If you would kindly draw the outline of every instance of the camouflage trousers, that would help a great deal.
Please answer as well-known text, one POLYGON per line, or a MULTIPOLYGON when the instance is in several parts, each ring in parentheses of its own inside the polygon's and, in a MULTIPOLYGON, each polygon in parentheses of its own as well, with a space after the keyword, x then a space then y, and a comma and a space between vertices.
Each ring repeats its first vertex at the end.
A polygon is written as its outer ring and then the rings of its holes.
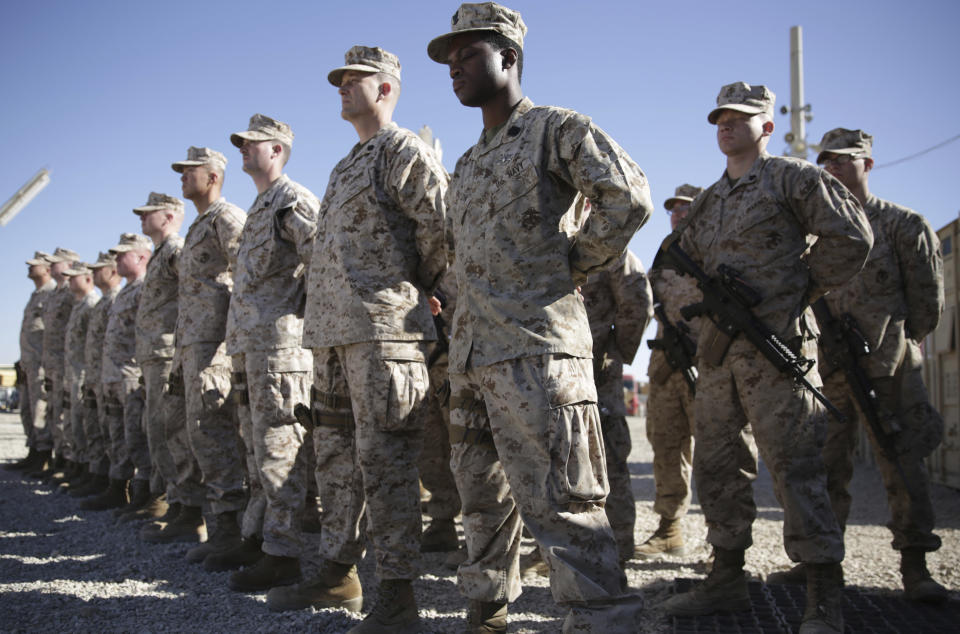
POLYGON ((109 439, 109 432, 104 425, 104 402, 102 384, 98 384, 94 387, 84 387, 83 407, 86 411, 83 421, 84 427, 84 433, 87 445, 85 458, 91 473, 99 475, 109 475, 109 462, 107 446, 109 439))
POLYGON ((691 478, 692 466, 694 398, 681 372, 674 371, 663 384, 650 383, 646 417, 646 435, 653 451, 653 468, 655 488, 654 512, 667 520, 675 520, 684 516, 688 510, 691 497, 691 478))
MULTIPOLYGON (((826 485, 826 473, 821 454, 827 427, 826 413, 809 391, 798 387, 788 378, 776 371, 770 362, 742 337, 737 337, 719 367, 700 361, 695 403, 695 438, 694 471, 699 497, 708 528, 707 542, 715 546, 731 550, 747 549, 752 543, 751 526, 757 514, 751 486, 757 474, 757 453, 750 440, 751 426, 759 452, 772 476, 775 491, 784 511, 783 537, 786 553, 794 562, 817 563, 842 562, 844 551, 840 528, 831 510, 826 485)), ((815 342, 809 341, 804 352, 808 358, 816 358, 815 342)), ((806 377, 816 386, 819 376, 814 368, 806 377)))
POLYGON ((27 446, 36 449, 44 449, 37 445, 37 427, 44 427, 45 423, 47 403, 44 393, 43 386, 44 373, 40 361, 21 359, 21 366, 26 379, 26 388, 21 395, 21 420, 27 440, 27 446))
POLYGON ((145 393, 144 424, 151 459, 153 476, 150 488, 154 494, 166 493, 168 502, 178 502, 184 505, 194 507, 203 506, 204 494, 199 471, 189 444, 186 428, 184 396, 169 393, 168 383, 172 367, 172 359, 153 359, 142 364, 145 393))
POLYGON ((194 460, 183 462, 191 469, 178 473, 177 483, 181 488, 187 482, 202 482, 209 511, 214 514, 242 510, 245 503, 243 484, 245 469, 244 463, 245 449, 240 434, 234 404, 230 399, 232 363, 222 343, 197 343, 186 346, 180 351, 186 411, 186 429, 194 460))
POLYGON ((109 436, 108 454, 110 462, 109 478, 114 479, 128 480, 135 477, 142 480, 151 480, 151 465, 146 435, 142 423, 144 404, 144 389, 139 383, 139 378, 127 378, 122 381, 103 383, 104 419, 109 436))
POLYGON ((84 421, 87 411, 83 404, 83 398, 82 387, 85 374, 82 369, 78 370, 68 365, 65 369, 63 398, 64 418, 64 435, 65 441, 64 454, 67 459, 77 462, 86 462, 86 436, 84 430, 84 421))
POLYGON ((316 479, 324 512, 321 540, 321 556, 342 563, 357 563, 364 553, 360 528, 361 517, 366 513, 366 533, 376 552, 377 574, 380 579, 413 579, 419 575, 421 522, 417 462, 422 446, 422 434, 425 400, 429 381, 425 361, 425 343, 379 341, 314 350, 314 389, 312 403, 316 460, 316 479))
POLYGON ((306 496, 306 452, 310 450, 309 443, 305 443, 306 430, 295 418, 293 411, 296 404, 307 402, 311 380, 311 355, 307 349, 291 348, 272 351, 253 351, 232 357, 234 370, 243 380, 233 385, 242 402, 237 409, 247 454, 253 456, 256 484, 251 485, 250 496, 242 522, 243 537, 263 536, 263 552, 276 556, 301 557, 301 541, 299 520, 306 496))
POLYGON ((582 607, 580 618, 588 622, 592 607, 624 598, 625 577, 619 566, 617 547, 603 504, 608 492, 605 459, 591 360, 548 354, 542 356, 504 361, 458 373, 451 373, 451 464, 463 505, 462 512, 468 556, 458 570, 458 587, 468 598, 486 601, 513 601, 520 595, 519 554, 521 539, 521 518, 537 542, 550 570, 551 591, 557 604, 582 607))
POLYGON ((903 471, 902 476, 880 447, 875 435, 860 413, 842 371, 835 371, 825 380, 824 393, 848 417, 845 424, 830 416, 827 438, 823 453, 826 466, 831 504, 842 530, 849 515, 851 501, 848 486, 853 474, 853 456, 857 441, 858 417, 867 432, 886 491, 891 517, 888 527, 893 535, 892 547, 897 550, 912 549, 935 552, 941 545, 941 539, 934 533, 935 513, 930 499, 929 478, 924 460, 940 442, 943 436, 944 423, 940 415, 931 405, 922 377, 922 357, 918 346, 910 341, 893 377, 871 378, 882 408, 896 417, 902 428, 897 441, 898 460, 903 471), (903 475, 911 481, 914 497, 908 494, 903 475))
POLYGON ((430 497, 426 505, 426 513, 434 520, 453 520, 460 512, 460 498, 450 466, 449 414, 449 389, 447 355, 434 353, 437 357, 429 367, 430 386, 426 397, 423 438, 423 448, 418 463, 418 469, 423 486, 429 491, 430 497))
POLYGON ((634 534, 636 519, 636 504, 632 489, 628 460, 632 447, 632 442, 626 417, 619 415, 601 416, 601 429, 604 445, 609 491, 604 508, 616 540, 620 560, 625 561, 633 557, 635 543, 634 534))
POLYGON ((45 414, 45 423, 42 429, 38 429, 40 444, 46 448, 52 448, 57 455, 61 455, 64 449, 63 408, 63 370, 45 367, 44 370, 47 399, 47 406, 45 414))

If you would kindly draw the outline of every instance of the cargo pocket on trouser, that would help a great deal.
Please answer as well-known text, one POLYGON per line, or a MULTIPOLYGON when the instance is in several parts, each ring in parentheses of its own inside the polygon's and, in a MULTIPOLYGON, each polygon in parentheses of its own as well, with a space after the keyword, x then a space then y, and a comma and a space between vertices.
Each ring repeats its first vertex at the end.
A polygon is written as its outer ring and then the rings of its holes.
POLYGON ((199 373, 199 385, 202 410, 203 414, 210 414, 220 411, 227 403, 228 396, 231 390, 231 373, 230 368, 223 366, 212 366, 202 369, 199 373))
POLYGON ((609 490, 606 472, 604 448, 590 360, 575 358, 564 355, 543 355, 543 384, 547 392, 550 419, 547 434, 551 464, 548 480, 548 493, 554 501, 572 512, 583 511, 585 504, 602 502, 609 490))
POLYGON ((429 383, 428 373, 425 363, 418 361, 405 361, 383 360, 387 375, 385 411, 382 416, 376 416, 376 427, 379 431, 388 432, 417 431, 423 429, 423 407, 429 383))

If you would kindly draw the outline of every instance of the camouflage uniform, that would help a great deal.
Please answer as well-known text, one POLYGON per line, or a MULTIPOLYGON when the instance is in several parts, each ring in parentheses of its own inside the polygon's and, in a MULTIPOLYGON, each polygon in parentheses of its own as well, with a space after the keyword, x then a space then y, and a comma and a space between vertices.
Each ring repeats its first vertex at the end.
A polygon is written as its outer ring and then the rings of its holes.
MULTIPOLYGON (((182 365, 185 390, 187 429, 193 453, 202 475, 206 498, 211 512, 215 514, 242 510, 245 500, 243 482, 245 470, 243 459, 244 449, 234 408, 228 397, 230 393, 232 364, 224 343, 227 315, 233 283, 238 244, 246 216, 241 209, 221 198, 196 218, 188 230, 180 259, 179 314, 177 326, 178 356, 182 365)), ((181 472, 180 478, 191 477, 181 472)))
MULTIPOLYGON (((726 550, 741 551, 751 545, 751 525, 756 513, 751 489, 757 466, 755 450, 750 446, 746 424, 750 422, 760 453, 771 473, 784 511, 784 539, 786 552, 793 561, 831 564, 843 560, 843 543, 836 520, 830 511, 821 451, 826 431, 826 413, 809 391, 797 387, 792 380, 775 371, 770 364, 743 336, 736 338, 718 365, 711 363, 709 345, 717 331, 711 321, 702 322, 699 335, 699 374, 695 404, 695 440, 694 473, 708 528, 707 542, 726 550)), ((681 245, 707 274, 714 275, 721 263, 740 271, 744 281, 758 291, 763 299, 752 312, 797 352, 810 358, 816 350, 804 311, 810 298, 842 285, 861 268, 872 242, 871 230, 856 199, 829 174, 800 160, 769 156, 764 152, 734 185, 725 175, 694 202, 681 245)), ((815 367, 806 376, 813 385, 821 384, 815 367)))
MULTIPOLYGON (((92 289, 83 299, 75 302, 66 326, 65 350, 66 354, 64 378, 65 391, 69 396, 69 401, 64 402, 65 434, 67 442, 65 457, 79 463, 89 463, 86 437, 84 430, 84 421, 87 411, 83 404, 83 387, 85 380, 85 340, 90 319, 99 298, 92 289)), ((91 274, 90 270, 83 266, 78 274, 91 274)))
POLYGON ((238 406, 242 434, 248 453, 253 455, 260 486, 251 487, 251 497, 244 514, 242 532, 249 539, 263 533, 263 552, 274 556, 300 557, 298 514, 304 503, 306 490, 305 458, 302 454, 306 431, 293 415, 294 405, 308 401, 311 380, 312 358, 309 351, 301 349, 302 313, 305 293, 301 261, 309 262, 311 242, 317 226, 318 201, 310 191, 282 175, 255 199, 249 210, 238 248, 233 294, 230 301, 226 329, 226 352, 234 357, 233 368, 240 375, 234 389, 249 401, 238 406))
POLYGON ((111 307, 121 289, 119 285, 103 294, 90 315, 85 343, 84 405, 90 411, 85 420, 84 434, 87 440, 87 456, 91 473, 106 476, 109 472, 108 446, 110 437, 106 417, 102 380, 103 356, 107 323, 111 307))
MULTIPOLYGON (((888 525, 893 534, 893 547, 898 550, 911 549, 934 551, 940 547, 940 538, 934 534, 934 510, 930 502, 928 473, 923 461, 942 440, 944 424, 940 414, 931 406, 922 377, 922 356, 918 343, 937 326, 943 307, 944 297, 942 261, 937 235, 923 217, 910 209, 869 196, 863 206, 873 230, 874 244, 863 270, 845 285, 826 296, 832 315, 852 315, 872 350, 859 363, 875 389, 881 408, 895 415, 902 428, 897 441, 898 460, 919 495, 912 499, 896 469, 879 448, 870 428, 866 426, 886 488, 893 519, 888 525)), ((842 371, 826 367, 824 391, 833 403, 841 407, 848 420, 844 425, 831 417, 824 451, 831 503, 842 529, 846 525, 851 500, 847 487, 853 473, 853 454, 856 442, 857 416, 855 402, 842 371)))
MULTIPOLYGON (((145 394, 144 423, 154 471, 152 490, 155 494, 166 492, 168 503, 178 502, 189 507, 202 507, 204 496, 199 471, 189 445, 185 424, 185 404, 182 396, 170 394, 167 385, 172 368, 175 349, 174 341, 178 315, 179 263, 184 238, 174 234, 166 237, 155 249, 147 265, 136 319, 137 361, 143 372, 145 394), (178 475, 186 473, 193 475, 178 483, 178 475)), ((175 198, 151 193, 147 206, 136 208, 133 213, 148 213, 178 206, 182 214, 182 202, 175 198)))
MULTIPOLYGON (((646 412, 646 434, 653 451, 653 467, 655 486, 654 512, 666 519, 677 520, 686 514, 691 497, 690 481, 692 468, 694 417, 694 396, 681 372, 675 371, 669 364, 663 351, 652 349, 648 365, 649 391, 646 412)), ((655 297, 663 306, 672 325, 686 323, 692 339, 696 342, 700 318, 685 321, 680 313, 681 308, 701 301, 702 297, 693 278, 681 275, 670 269, 656 267, 651 270, 650 277, 655 297)), ((657 339, 664 338, 663 326, 658 324, 657 339)))
POLYGON ((26 377, 26 392, 21 395, 21 417, 28 446, 35 449, 42 449, 37 444, 37 426, 44 427, 47 403, 43 390, 44 373, 42 364, 43 334, 44 329, 43 316, 44 304, 56 287, 56 281, 52 279, 32 292, 25 308, 20 337, 20 359, 22 370, 26 377))
POLYGON ((606 269, 591 275, 581 289, 593 337, 593 372, 596 383, 608 478, 610 491, 604 508, 615 536, 621 560, 632 559, 634 548, 635 504, 627 461, 632 447, 623 395, 623 364, 632 362, 642 341, 643 334, 653 313, 652 291, 640 260, 627 250, 621 259, 606 269))
MULTIPOLYGON (((324 511, 322 551, 325 558, 347 564, 357 564, 362 550, 358 526, 362 512, 367 512, 367 534, 376 551, 379 579, 411 579, 419 576, 421 523, 417 462, 421 450, 425 399, 429 381, 426 365, 427 341, 437 339, 427 299, 446 269, 443 198, 449 177, 433 151, 415 134, 389 122, 365 143, 358 144, 334 168, 320 209, 320 231, 315 242, 310 268, 304 343, 313 349, 316 421, 317 479, 324 511)), ((354 47, 346 56, 349 64, 353 54, 383 50, 354 47)))
POLYGON ((524 97, 501 128, 488 132, 459 160, 446 198, 459 296, 450 350, 452 466, 461 496, 468 558, 459 568, 459 588, 470 598, 485 601, 514 601, 520 592, 518 565, 522 519, 538 543, 549 566, 552 594, 560 605, 586 605, 585 620, 598 603, 622 595, 623 574, 619 569, 616 543, 603 507, 608 488, 591 356, 593 342, 587 315, 575 288, 591 273, 615 262, 652 209, 646 177, 624 151, 584 115, 555 107, 536 107, 524 97), (561 229, 582 206, 582 195, 592 200, 592 210, 582 229, 571 235, 561 229))
POLYGON ((53 291, 44 305, 43 316, 44 328, 42 362, 44 370, 44 380, 47 387, 47 404, 45 425, 42 430, 38 430, 38 449, 53 449, 58 456, 63 454, 65 450, 63 407, 67 393, 64 388, 65 338, 66 327, 74 302, 74 297, 65 283, 53 291))
POLYGON ((450 323, 455 313, 457 292, 453 269, 444 274, 438 287, 438 293, 443 295, 444 304, 439 322, 436 318, 438 342, 432 346, 428 356, 428 370, 430 386, 427 396, 423 435, 423 447, 418 463, 418 469, 423 486, 429 491, 430 497, 426 505, 426 512, 432 520, 453 520, 460 512, 461 504, 454 477, 450 467, 451 444, 449 434, 450 423, 448 354, 450 323))
POLYGON ((149 481, 151 476, 151 464, 146 435, 143 429, 144 389, 140 384, 142 373, 136 362, 136 340, 135 323, 138 305, 143 285, 143 277, 128 282, 118 293, 109 310, 104 338, 104 348, 102 360, 102 372, 104 424, 109 434, 108 456, 110 463, 110 478, 114 480, 128 480, 136 475, 137 479, 149 481))

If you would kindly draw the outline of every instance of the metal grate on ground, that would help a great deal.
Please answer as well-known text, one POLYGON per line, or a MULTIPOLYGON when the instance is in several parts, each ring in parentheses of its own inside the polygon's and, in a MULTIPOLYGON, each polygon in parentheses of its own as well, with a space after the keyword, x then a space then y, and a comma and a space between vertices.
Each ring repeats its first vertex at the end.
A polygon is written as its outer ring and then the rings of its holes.
MULTIPOLYGON (((910 602, 897 595, 874 592, 854 587, 845 587, 843 610, 846 632, 850 634, 945 633, 954 634, 960 630, 960 602, 950 601, 938 606, 910 602)), ((805 585, 766 585, 758 581, 752 581, 747 585, 753 607, 749 612, 725 613, 696 617, 672 617, 672 631, 678 634, 712 633, 721 634, 788 634, 798 631, 805 606, 805 585)), ((688 592, 698 580, 688 579, 676 579, 675 592, 688 592)))

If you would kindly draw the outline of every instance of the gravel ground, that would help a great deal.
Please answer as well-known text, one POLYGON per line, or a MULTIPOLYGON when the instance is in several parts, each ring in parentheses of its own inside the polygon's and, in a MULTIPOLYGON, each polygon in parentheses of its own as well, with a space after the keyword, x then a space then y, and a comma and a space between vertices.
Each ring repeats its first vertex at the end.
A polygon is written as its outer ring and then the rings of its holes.
MULTIPOLYGON (((306 611, 278 614, 267 611, 264 594, 238 594, 227 589, 227 573, 208 573, 182 559, 190 545, 148 545, 137 540, 137 526, 115 525, 110 513, 80 512, 78 501, 10 471, 0 470, 0 632, 175 632, 188 631, 233 632, 346 631, 358 618, 344 611, 306 611)), ((847 558, 844 564, 847 584, 882 593, 899 590, 898 557, 890 547, 885 499, 877 470, 860 464, 853 483, 854 502, 847 534, 847 558)), ((701 544, 690 556, 653 564, 629 563, 627 573, 631 587, 644 593, 648 605, 642 632, 666 632, 671 628, 655 606, 670 593, 675 578, 700 577, 708 550, 702 543, 706 528, 696 502, 684 522, 686 533, 701 544)), ((424 574, 414 585, 425 626, 429 632, 458 632, 463 630, 466 602, 456 590, 454 573, 443 567, 443 555, 426 555, 424 574)), ((754 488, 760 513, 754 528, 754 546, 746 553, 749 572, 760 575, 790 566, 781 544, 782 514, 773 496, 769 474, 763 471, 754 488)), ((960 497, 955 490, 934 485, 933 496, 943 548, 928 558, 932 574, 952 591, 952 600, 960 600, 960 497)), ((525 579, 525 592, 511 608, 510 632, 557 632, 564 613, 552 603, 546 578, 525 579)), ((631 466, 638 503, 637 543, 655 529, 659 519, 652 512, 653 485, 651 455, 640 419, 633 419, 631 466)), ((0 413, 0 462, 10 462, 26 454, 18 416, 0 413)), ((365 588, 375 588, 372 557, 368 554, 359 571, 365 588)))

